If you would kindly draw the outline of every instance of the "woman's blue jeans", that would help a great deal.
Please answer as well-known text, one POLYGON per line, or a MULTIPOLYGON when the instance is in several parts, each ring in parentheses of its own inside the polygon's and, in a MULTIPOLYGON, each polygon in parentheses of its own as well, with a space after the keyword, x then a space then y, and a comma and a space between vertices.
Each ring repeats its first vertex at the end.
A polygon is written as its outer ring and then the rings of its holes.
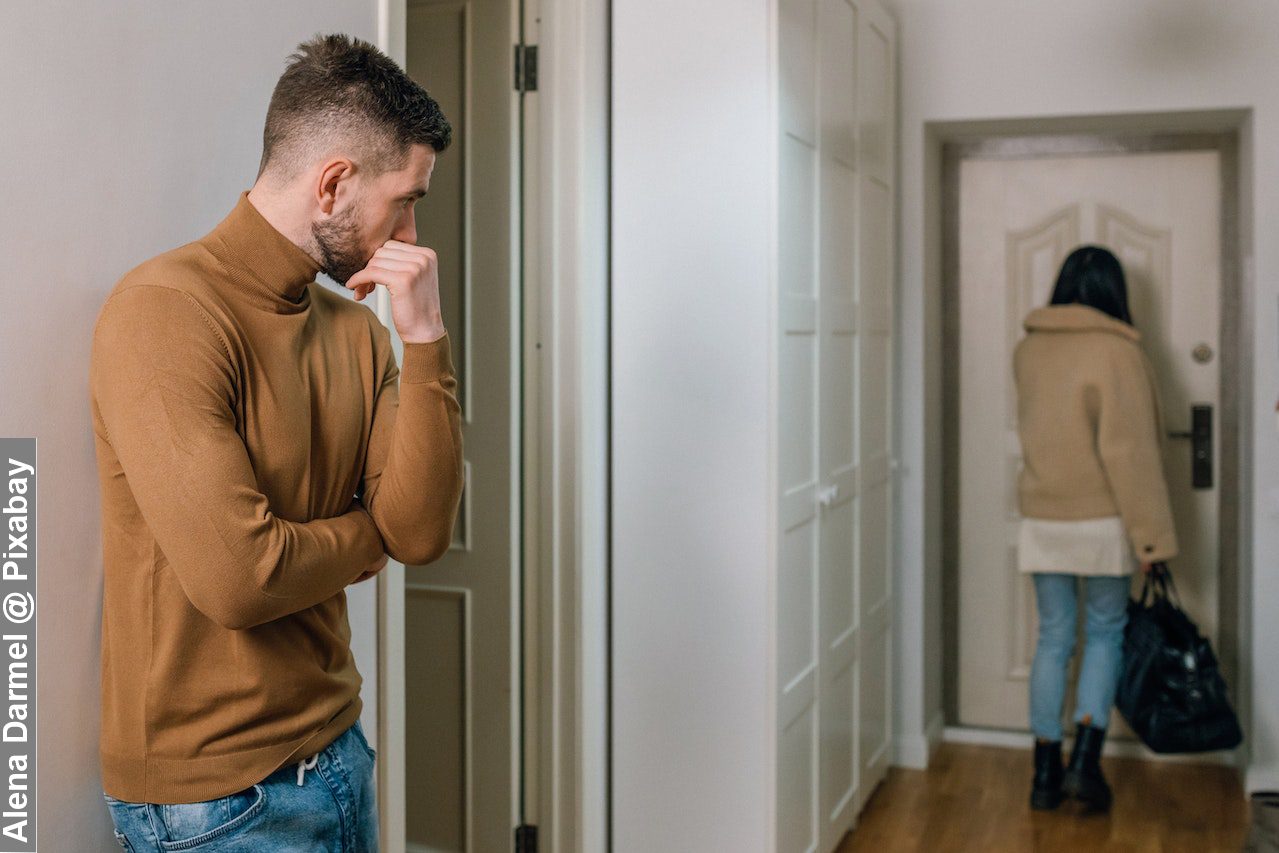
MULTIPOLYGON (((1049 740, 1062 740, 1063 734, 1061 722, 1069 662, 1076 644, 1076 582, 1080 575, 1061 573, 1033 573, 1039 620, 1038 640, 1030 677, 1030 724, 1034 736, 1049 740)), ((1120 576, 1082 576, 1086 598, 1084 650, 1078 676, 1074 720, 1077 724, 1087 715, 1091 715, 1091 726, 1107 727, 1122 667, 1122 646, 1132 575, 1120 576)))
POLYGON ((375 751, 368 744, 359 720, 314 757, 314 766, 307 757, 299 786, 299 764, 291 761, 260 782, 224 797, 195 803, 167 804, 131 803, 103 794, 114 825, 115 837, 125 851, 153 853, 178 850, 205 853, 373 853, 378 850, 378 821, 374 782, 375 751))

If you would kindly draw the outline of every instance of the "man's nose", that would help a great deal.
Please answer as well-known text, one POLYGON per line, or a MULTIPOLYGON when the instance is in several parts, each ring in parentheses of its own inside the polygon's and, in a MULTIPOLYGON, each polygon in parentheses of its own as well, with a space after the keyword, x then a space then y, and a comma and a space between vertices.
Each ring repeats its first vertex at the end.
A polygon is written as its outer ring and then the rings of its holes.
POLYGON ((414 211, 415 205, 410 205, 407 210, 407 215, 401 218, 401 222, 399 227, 393 235, 393 239, 412 244, 416 244, 417 240, 417 236, 414 211))

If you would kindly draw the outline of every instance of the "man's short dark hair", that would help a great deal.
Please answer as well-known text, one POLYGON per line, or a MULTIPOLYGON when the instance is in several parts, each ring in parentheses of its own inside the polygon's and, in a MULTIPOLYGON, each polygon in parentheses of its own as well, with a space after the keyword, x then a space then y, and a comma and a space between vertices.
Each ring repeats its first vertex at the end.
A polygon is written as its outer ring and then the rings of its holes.
POLYGON ((258 177, 269 170, 283 182, 293 179, 318 158, 338 154, 348 156, 371 176, 405 167, 411 144, 427 145, 441 153, 451 142, 452 129, 435 100, 391 59, 371 43, 343 34, 318 35, 299 45, 275 86, 267 112, 263 137, 263 148, 258 177))

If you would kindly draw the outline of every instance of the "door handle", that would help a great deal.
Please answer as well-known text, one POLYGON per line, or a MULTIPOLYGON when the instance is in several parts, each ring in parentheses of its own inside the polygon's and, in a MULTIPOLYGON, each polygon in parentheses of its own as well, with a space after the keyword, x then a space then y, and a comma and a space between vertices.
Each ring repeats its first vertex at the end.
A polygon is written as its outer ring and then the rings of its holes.
POLYGON ((1191 462, 1192 486, 1196 489, 1210 489, 1213 485, 1213 448, 1212 405, 1191 405, 1191 431, 1174 431, 1167 433, 1170 438, 1189 439, 1191 443, 1191 462))
POLYGON ((826 507, 831 506, 839 493, 839 486, 837 484, 822 489, 818 491, 817 496, 818 501, 821 506, 826 507))

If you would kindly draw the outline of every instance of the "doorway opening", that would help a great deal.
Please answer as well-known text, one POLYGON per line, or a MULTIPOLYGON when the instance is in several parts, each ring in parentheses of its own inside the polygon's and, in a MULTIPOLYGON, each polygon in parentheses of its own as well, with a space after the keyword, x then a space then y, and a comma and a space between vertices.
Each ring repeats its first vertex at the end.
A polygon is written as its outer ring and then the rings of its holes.
MULTIPOLYGON (((1192 405, 1213 407, 1213 477, 1193 479, 1190 442, 1168 439, 1164 458, 1182 550, 1170 564, 1187 610, 1212 641, 1241 719, 1247 710, 1247 561, 1239 546, 1246 540, 1247 447, 1241 413, 1247 412, 1248 327, 1240 278, 1240 121, 1193 130, 1153 129, 1150 119, 1132 123, 1143 130, 1062 121, 941 129, 942 367, 942 700, 945 740, 1028 746, 1027 691, 1037 627, 1032 583, 1016 571, 1016 478, 1019 460, 1010 359, 1026 311, 1045 303, 1061 261, 1076 245, 1099 242, 1112 250, 1125 266, 1136 325, 1158 374, 1166 430, 1189 431, 1192 405)), ((1156 757, 1137 741, 1115 712, 1106 752, 1156 757)), ((1229 753, 1195 756, 1195 760, 1235 762, 1229 753)), ((1070 668, 1073 685, 1082 642, 1070 668)), ((1073 686, 1062 711, 1073 711, 1073 686)))
MULTIPOLYGON (((606 849, 610 822, 609 591, 610 494, 609 5, 595 0, 377 0, 378 45, 435 96, 455 127, 451 168, 438 167, 418 219, 423 240, 441 253, 441 293, 446 325, 459 329, 455 357, 464 422, 467 485, 454 546, 437 564, 389 571, 377 594, 377 690, 365 689, 377 703, 381 837, 388 850, 606 849)), ((378 307, 384 323, 390 323, 389 302, 378 307)))

